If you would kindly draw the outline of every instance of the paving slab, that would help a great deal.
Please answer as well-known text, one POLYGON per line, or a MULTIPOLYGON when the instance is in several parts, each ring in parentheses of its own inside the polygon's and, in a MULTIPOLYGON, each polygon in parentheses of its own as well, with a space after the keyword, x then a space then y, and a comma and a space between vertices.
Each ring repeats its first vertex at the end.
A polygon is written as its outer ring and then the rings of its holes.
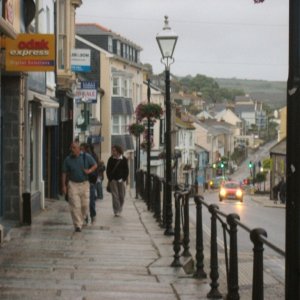
POLYGON ((189 299, 201 299, 198 289, 194 288, 188 293, 184 292, 184 286, 178 283, 178 278, 184 278, 185 274, 183 269, 170 267, 173 257, 173 237, 163 235, 164 231, 155 220, 143 201, 132 197, 128 192, 122 216, 117 218, 113 215, 110 195, 106 194, 104 200, 97 202, 97 224, 84 227, 82 233, 74 233, 68 205, 65 201, 48 199, 45 210, 33 218, 33 225, 12 228, 5 237, 5 242, 0 249, 0 299, 45 300, 52 299, 78 299, 82 300, 99 299, 109 300, 114 299, 159 299, 163 300, 176 299, 189 299))

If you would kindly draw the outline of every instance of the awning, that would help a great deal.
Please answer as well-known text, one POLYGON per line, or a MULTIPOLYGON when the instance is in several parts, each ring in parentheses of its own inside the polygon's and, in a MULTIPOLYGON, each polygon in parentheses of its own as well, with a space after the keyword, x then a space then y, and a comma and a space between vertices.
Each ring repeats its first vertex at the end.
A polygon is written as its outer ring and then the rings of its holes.
POLYGON ((59 107, 59 103, 52 98, 52 97, 45 95, 37 93, 29 92, 29 101, 33 101, 40 104, 42 107, 47 108, 57 108, 59 107))
POLYGON ((131 98, 116 97, 112 97, 112 106, 111 111, 112 109, 112 115, 132 115, 134 112, 133 106, 131 98))

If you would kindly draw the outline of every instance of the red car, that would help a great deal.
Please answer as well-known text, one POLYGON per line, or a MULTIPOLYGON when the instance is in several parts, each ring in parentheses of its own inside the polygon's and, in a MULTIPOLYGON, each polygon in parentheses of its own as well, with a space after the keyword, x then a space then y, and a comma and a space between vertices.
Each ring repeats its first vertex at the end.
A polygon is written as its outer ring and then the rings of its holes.
POLYGON ((240 183, 236 181, 227 181, 221 185, 219 192, 219 200, 221 201, 224 199, 235 199, 241 201, 239 202, 243 202, 243 194, 244 194, 240 183))

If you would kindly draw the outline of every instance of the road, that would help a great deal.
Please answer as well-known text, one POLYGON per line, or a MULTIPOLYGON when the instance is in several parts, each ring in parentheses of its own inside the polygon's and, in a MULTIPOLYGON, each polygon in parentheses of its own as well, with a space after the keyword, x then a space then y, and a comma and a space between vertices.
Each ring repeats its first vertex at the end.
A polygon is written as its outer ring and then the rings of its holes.
MULTIPOLYGON (((240 216, 240 221, 250 228, 257 228, 259 227, 265 229, 268 235, 268 240, 281 249, 284 249, 285 245, 285 209, 274 208, 270 207, 264 207, 259 203, 252 200, 250 195, 245 195, 243 203, 233 200, 225 200, 221 202, 218 201, 218 196, 217 192, 205 193, 204 198, 207 203, 218 205, 220 210, 226 214, 235 213, 240 216)), ((241 234, 240 238, 241 240, 240 250, 245 251, 249 250, 249 236, 240 228, 241 234)), ((203 208, 203 216, 205 220, 205 224, 209 229, 210 223, 210 215, 203 208)), ((191 213, 192 216, 196 214, 191 213)))
MULTIPOLYGON (((221 202, 218 201, 218 192, 208 192, 204 194, 204 199, 207 203, 218 205, 219 209, 226 214, 235 213, 239 215, 241 222, 251 229, 262 227, 267 233, 267 240, 282 250, 285 250, 285 209, 281 208, 265 207, 260 203, 254 201, 251 195, 245 195, 243 203, 233 200, 224 200, 221 202)), ((284 293, 285 273, 285 258, 265 245, 264 248, 264 284, 272 286, 278 289, 280 297, 275 299, 282 299, 284 293)), ((252 270, 253 268, 253 244, 250 239, 249 233, 242 228, 238 226, 238 253, 240 285, 245 286, 251 284, 253 276, 252 270)), ((210 239, 210 215, 206 207, 202 207, 204 239, 209 243, 210 239)), ((225 256, 222 254, 225 249, 223 231, 220 222, 217 222, 217 227, 219 259, 223 260, 225 256)), ((196 225, 196 211, 195 206, 191 201, 190 210, 190 222, 196 225)), ((227 247, 229 250, 229 238, 227 234, 227 247)))

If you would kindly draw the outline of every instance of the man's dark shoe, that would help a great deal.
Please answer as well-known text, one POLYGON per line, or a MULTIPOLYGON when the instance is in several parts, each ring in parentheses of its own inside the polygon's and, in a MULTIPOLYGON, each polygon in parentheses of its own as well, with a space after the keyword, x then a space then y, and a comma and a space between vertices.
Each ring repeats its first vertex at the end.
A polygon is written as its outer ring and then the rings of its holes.
POLYGON ((75 232, 81 232, 81 228, 77 227, 76 226, 75 232))

